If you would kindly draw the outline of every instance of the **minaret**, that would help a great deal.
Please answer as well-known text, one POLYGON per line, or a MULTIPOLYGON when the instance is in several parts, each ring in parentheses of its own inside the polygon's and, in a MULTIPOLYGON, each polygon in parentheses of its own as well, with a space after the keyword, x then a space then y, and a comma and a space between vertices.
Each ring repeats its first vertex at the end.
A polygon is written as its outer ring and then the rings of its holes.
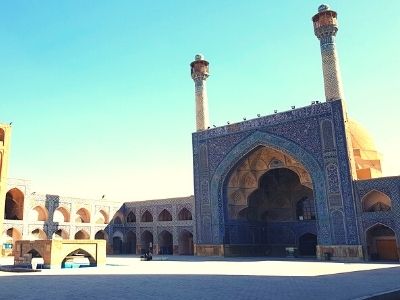
POLYGON ((197 54, 194 61, 190 64, 191 68, 191 76, 195 83, 195 90, 196 112, 196 131, 201 131, 207 129, 209 126, 208 105, 208 101, 206 85, 206 80, 209 75, 209 62, 205 60, 203 54, 197 54))
MULTIPOLYGON (((8 171, 9 155, 10 144, 11 134, 11 125, 5 124, 0 124, 0 232, 2 233, 4 229, 4 225, 5 203, 6 199, 8 171)), ((0 243, 2 244, 1 238, 0 236, 0 243)), ((0 255, 1 257, 1 252, 0 255)))
POLYGON ((335 37, 338 30, 337 17, 337 13, 329 8, 329 6, 323 4, 319 6, 317 14, 313 16, 312 20, 314 25, 314 33, 320 41, 320 45, 321 51, 325 93, 326 101, 330 101, 339 99, 343 99, 343 90, 340 72, 339 61, 336 49, 335 37))

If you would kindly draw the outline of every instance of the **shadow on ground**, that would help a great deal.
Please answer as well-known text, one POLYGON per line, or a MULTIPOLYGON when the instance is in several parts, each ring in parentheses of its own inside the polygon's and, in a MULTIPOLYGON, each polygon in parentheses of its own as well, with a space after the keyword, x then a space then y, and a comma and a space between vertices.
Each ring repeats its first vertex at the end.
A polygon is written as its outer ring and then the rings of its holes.
POLYGON ((298 276, 240 276, 210 275, 51 275, 38 275, 4 276, 0 277, 2 288, 0 292, 0 299, 58 299, 82 299, 86 300, 93 299, 216 299, 321 299, 328 300, 353 299, 390 290, 400 289, 400 268, 388 268, 378 270, 362 271, 340 274, 310 277, 298 276))

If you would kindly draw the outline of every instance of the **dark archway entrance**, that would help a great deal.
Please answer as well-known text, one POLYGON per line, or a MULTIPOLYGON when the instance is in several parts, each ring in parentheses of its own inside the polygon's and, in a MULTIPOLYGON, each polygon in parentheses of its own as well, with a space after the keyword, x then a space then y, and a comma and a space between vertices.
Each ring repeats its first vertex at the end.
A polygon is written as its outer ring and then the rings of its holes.
POLYGON ((367 242, 367 247, 368 255, 371 260, 376 260, 399 261, 399 254, 397 248, 395 232, 390 228, 386 226, 381 224, 377 224, 369 229, 366 234, 367 242))
POLYGON ((174 254, 173 253, 173 238, 172 234, 168 231, 164 230, 159 235, 159 243, 158 241, 159 247, 159 254, 170 255, 174 254))
POLYGON ((153 247, 153 235, 150 231, 146 230, 142 233, 141 238, 141 254, 143 254, 149 252, 151 247, 153 247))
POLYGON ((7 192, 6 197, 4 216, 5 219, 14 220, 23 220, 24 197, 24 195, 19 189, 15 188, 13 188, 7 192))
MULTIPOLYGON (((225 182, 225 193, 227 200, 226 221, 224 242, 225 246, 225 255, 242 256, 254 255, 281 256, 286 256, 288 252, 300 245, 296 232, 302 231, 311 232, 316 232, 316 219, 314 194, 310 175, 303 165, 288 155, 276 149, 260 146, 246 156, 231 170, 225 182)), ((301 242, 303 255, 315 255, 315 250, 311 251, 313 247, 315 239, 310 236, 304 236, 301 242)))
POLYGON ((97 262, 96 261, 89 253, 82 249, 77 249, 67 255, 63 260, 61 266, 63 268, 76 268, 89 267, 93 267, 97 266, 97 262))
POLYGON ((315 234, 307 233, 302 235, 299 239, 298 251, 299 255, 304 256, 316 256, 317 237, 315 234))
POLYGON ((129 231, 126 236, 127 241, 126 242, 126 253, 129 254, 136 254, 136 235, 134 232, 130 231, 129 231))
POLYGON ((179 254, 182 255, 193 255, 194 253, 193 238, 193 234, 186 230, 184 230, 180 233, 178 242, 179 244, 179 254))

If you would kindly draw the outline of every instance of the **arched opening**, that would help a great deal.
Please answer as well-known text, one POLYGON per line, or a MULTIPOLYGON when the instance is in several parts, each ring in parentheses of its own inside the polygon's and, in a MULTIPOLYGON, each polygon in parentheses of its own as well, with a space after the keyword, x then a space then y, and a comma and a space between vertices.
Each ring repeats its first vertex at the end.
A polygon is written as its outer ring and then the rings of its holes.
POLYGON ((18 229, 14 228, 10 228, 6 230, 3 235, 3 247, 5 247, 6 253, 6 255, 12 255, 13 252, 15 247, 15 242, 19 240, 22 240, 22 235, 20 231, 18 229))
POLYGON ((127 251, 125 252, 128 254, 136 254, 136 234, 134 232, 130 231, 129 231, 126 236, 127 237, 126 248, 127 251))
POLYGON ((147 210, 142 214, 141 221, 142 222, 153 222, 153 217, 151 213, 147 210))
POLYGON ((136 217, 133 211, 130 211, 127 217, 127 223, 135 223, 136 221, 136 217))
POLYGON ((96 232, 95 237, 96 240, 107 240, 107 235, 105 231, 104 230, 100 230, 96 232))
POLYGON ((122 254, 123 252, 123 244, 124 238, 123 234, 119 231, 115 232, 114 231, 112 242, 113 240, 113 245, 112 250, 113 248, 113 254, 122 254))
POLYGON ((66 208, 62 207, 57 207, 59 208, 55 209, 53 216, 53 222, 60 223, 66 222, 70 222, 70 214, 68 210, 66 208))
POLYGON ((44 265, 44 261, 42 255, 35 249, 31 249, 31 250, 26 253, 31 255, 31 264, 33 269, 37 269, 38 264, 44 265))
POLYGON ((113 221, 114 224, 121 225, 122 223, 122 221, 120 217, 118 216, 116 216, 113 221))
POLYGON ((81 240, 90 239, 90 235, 86 231, 82 229, 77 232, 76 233, 74 237, 74 239, 81 240))
POLYGON ((52 238, 55 239, 69 239, 69 233, 63 229, 58 229, 58 230, 54 232, 52 238))
POLYGON ((382 260, 399 261, 399 255, 396 242, 396 236, 394 231, 390 228, 382 224, 378 224, 368 229, 366 233, 367 245, 367 250, 370 260, 382 260))
POLYGON ((24 197, 24 195, 19 189, 15 188, 13 188, 6 193, 5 212, 4 218, 10 220, 23 220, 24 197))
POLYGON ((362 200, 363 210, 365 212, 390 211, 391 209, 391 199, 385 194, 381 192, 374 190, 365 195, 362 200))
POLYGON ((301 256, 316 256, 317 236, 314 234, 310 233, 306 233, 301 236, 300 235, 299 242, 298 251, 301 256))
POLYGON ((153 235, 150 231, 146 230, 141 234, 141 254, 143 254, 149 252, 153 246, 153 235))
POLYGON ((82 249, 77 249, 68 254, 63 260, 61 266, 63 268, 76 268, 89 267, 93 267, 97 266, 97 263, 95 259, 86 251, 82 249))
POLYGON ((163 230, 159 235, 159 242, 158 240, 159 248, 159 254, 166 255, 172 255, 173 253, 173 238, 172 234, 168 231, 167 230, 163 230))
POLYGON ((76 213, 75 220, 76 223, 90 223, 90 214, 88 210, 84 208, 80 208, 76 213))
POLYGON ((38 228, 34 230, 33 230, 30 235, 30 239, 33 240, 45 240, 47 239, 47 235, 42 229, 38 228))
POLYGON ((4 145, 5 137, 5 132, 3 128, 0 128, 0 144, 4 145))
POLYGON ((163 209, 159 215, 158 218, 159 221, 172 221, 172 216, 170 212, 168 210, 164 209, 163 209))
POLYGON ((46 208, 42 206, 39 205, 35 207, 30 211, 30 215, 29 217, 30 221, 47 221, 48 219, 48 212, 46 208))
POLYGON ((178 241, 179 245, 179 254, 182 255, 193 255, 194 253, 193 238, 193 234, 186 230, 182 230, 182 232, 180 233, 178 241))
POLYGON ((298 244, 295 232, 301 231, 316 232, 316 219, 314 195, 310 174, 300 162, 282 151, 264 146, 259 146, 242 158, 230 171, 224 182, 224 192, 227 200, 225 230, 225 242, 228 255, 251 255, 286 256, 288 248, 296 248, 298 244))
POLYGON ((108 214, 103 210, 101 210, 96 214, 95 219, 95 223, 98 224, 108 224, 109 220, 108 219, 108 214))
POLYGON ((186 208, 183 208, 179 211, 178 216, 178 220, 192 220, 192 215, 190 211, 186 208))

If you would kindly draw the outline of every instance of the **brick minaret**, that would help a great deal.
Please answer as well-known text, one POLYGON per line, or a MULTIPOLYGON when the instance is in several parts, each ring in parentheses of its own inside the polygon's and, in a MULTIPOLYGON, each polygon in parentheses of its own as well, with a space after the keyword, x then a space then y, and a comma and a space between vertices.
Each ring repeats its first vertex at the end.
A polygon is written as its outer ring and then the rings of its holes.
POLYGON ((336 49, 335 37, 338 30, 337 17, 337 13, 329 8, 327 5, 320 5, 317 14, 313 16, 312 20, 314 25, 314 32, 320 41, 324 82, 326 101, 330 101, 339 99, 343 99, 343 91, 338 57, 336 49))
POLYGON ((209 75, 209 62, 205 60, 203 55, 197 54, 194 61, 190 64, 191 68, 191 76, 195 83, 195 90, 196 112, 196 130, 199 131, 205 130, 209 127, 208 106, 208 101, 206 85, 206 80, 209 75))

